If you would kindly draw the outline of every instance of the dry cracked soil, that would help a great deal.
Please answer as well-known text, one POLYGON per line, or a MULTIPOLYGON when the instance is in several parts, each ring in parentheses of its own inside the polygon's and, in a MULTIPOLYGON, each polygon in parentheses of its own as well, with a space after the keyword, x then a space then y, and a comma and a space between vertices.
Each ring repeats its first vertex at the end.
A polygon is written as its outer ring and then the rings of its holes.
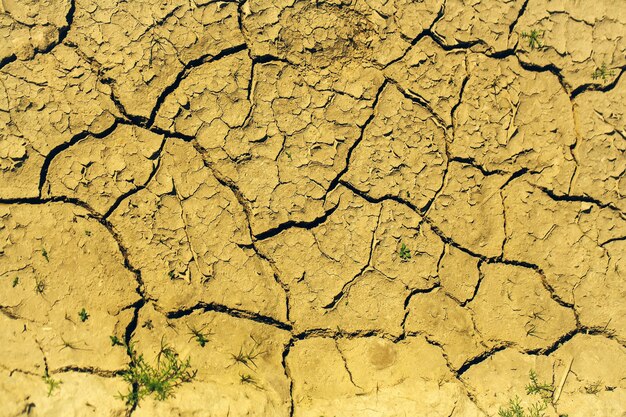
POLYGON ((626 1, 614 0, 0 0, 0 416, 414 417, 624 417, 626 408, 626 1))

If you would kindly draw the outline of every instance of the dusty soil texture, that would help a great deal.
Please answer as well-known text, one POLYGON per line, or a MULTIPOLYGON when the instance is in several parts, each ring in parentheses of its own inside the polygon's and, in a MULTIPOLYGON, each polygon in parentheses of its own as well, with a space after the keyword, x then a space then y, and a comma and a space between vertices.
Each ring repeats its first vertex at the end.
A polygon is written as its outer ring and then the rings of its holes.
POLYGON ((532 417, 625 417, 626 409, 626 2, 617 0, 0 0, 0 416, 203 417, 490 417, 504 415, 518 398, 523 408, 538 407, 532 417), (161 402, 147 384, 129 383, 140 358, 157 369, 168 354, 188 370, 161 402))

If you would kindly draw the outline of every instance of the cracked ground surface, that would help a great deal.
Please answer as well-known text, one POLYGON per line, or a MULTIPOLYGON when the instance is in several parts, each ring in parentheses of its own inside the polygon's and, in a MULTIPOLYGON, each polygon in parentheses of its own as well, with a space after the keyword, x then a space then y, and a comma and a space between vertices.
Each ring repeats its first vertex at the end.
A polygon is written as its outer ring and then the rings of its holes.
POLYGON ((530 405, 525 388, 530 369, 555 388, 546 400, 545 416, 626 417, 626 6, 616 0, 131 0, 0 0, 0 293, 0 416, 71 416, 492 417, 515 396, 530 405), (132 362, 127 344, 152 362, 165 341, 198 372, 163 402, 149 396, 133 406, 117 395, 133 389, 122 377, 132 362))

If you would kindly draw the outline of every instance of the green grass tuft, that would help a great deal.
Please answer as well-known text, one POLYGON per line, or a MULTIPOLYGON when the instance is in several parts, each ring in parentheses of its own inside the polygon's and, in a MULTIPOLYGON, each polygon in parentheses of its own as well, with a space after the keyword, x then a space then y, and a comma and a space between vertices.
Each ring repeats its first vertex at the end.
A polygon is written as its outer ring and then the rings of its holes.
POLYGON ((154 366, 147 362, 142 354, 138 354, 131 344, 127 347, 131 360, 129 368, 122 373, 123 379, 131 385, 131 389, 128 393, 119 395, 128 405, 135 406, 145 397, 152 395, 159 401, 172 397, 174 390, 182 384, 194 379, 197 371, 191 369, 190 359, 181 360, 178 354, 162 340, 160 349, 156 358, 156 362, 154 366))

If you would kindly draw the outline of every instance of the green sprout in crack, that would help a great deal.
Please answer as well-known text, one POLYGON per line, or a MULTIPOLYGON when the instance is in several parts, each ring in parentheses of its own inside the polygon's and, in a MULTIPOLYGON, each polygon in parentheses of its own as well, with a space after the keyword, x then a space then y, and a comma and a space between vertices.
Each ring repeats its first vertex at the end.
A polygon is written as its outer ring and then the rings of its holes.
POLYGON ((411 253, 409 249, 406 245, 405 243, 401 243, 401 246, 398 253, 401 260, 402 261, 407 261, 411 259, 411 253))
POLYGON ((554 392, 554 386, 551 384, 539 382, 536 372, 532 369, 529 373, 530 383, 526 385, 526 393, 530 395, 539 395, 545 400, 550 399, 554 392))
POLYGON ((533 29, 529 32, 525 31, 521 33, 521 37, 528 40, 528 45, 531 49, 535 49, 539 48, 543 46, 541 40, 546 32, 535 29, 533 29))
POLYGON ((12 287, 14 288, 18 285, 20 280, 18 276, 17 276, 13 279, 12 283, 12 287))
POLYGON ((48 388, 48 392, 47 393, 48 397, 49 397, 53 394, 54 390, 58 388, 60 386, 61 382, 52 378, 48 373, 46 370, 44 377, 43 375, 43 379, 46 384, 48 388))
POLYGON ((78 314, 79 318, 80 318, 81 322, 85 322, 89 317, 89 315, 86 311, 84 306, 78 314))
POLYGON ((614 70, 610 69, 609 70, 604 62, 601 67, 596 68, 592 74, 592 77, 594 80, 601 79, 604 84, 606 82, 608 78, 613 77, 615 74, 614 70))
POLYGON ((207 338, 211 335, 210 334, 209 332, 204 332, 205 326, 199 329, 195 327, 187 325, 187 326, 189 330, 189 334, 191 334, 189 341, 193 339, 195 339, 201 347, 205 347, 205 346, 209 339, 207 338))
POLYGON ((162 340, 160 349, 157 355, 156 362, 154 366, 147 362, 142 354, 138 354, 131 344, 127 348, 130 358, 129 368, 122 373, 123 379, 132 386, 131 390, 125 394, 120 394, 120 398, 124 400, 128 405, 135 406, 146 396, 154 395, 160 401, 172 397, 175 389, 185 382, 189 382, 195 378, 197 371, 191 369, 190 359, 181 360, 176 352, 162 340))

